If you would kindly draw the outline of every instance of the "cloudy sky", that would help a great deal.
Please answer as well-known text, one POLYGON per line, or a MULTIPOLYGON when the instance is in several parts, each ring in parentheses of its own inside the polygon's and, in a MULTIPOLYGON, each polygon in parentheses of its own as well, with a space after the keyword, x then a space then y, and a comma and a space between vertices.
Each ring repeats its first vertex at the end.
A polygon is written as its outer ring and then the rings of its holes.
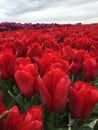
POLYGON ((79 22, 86 23, 98 23, 98 0, 0 0, 0 22, 13 22, 30 23, 75 23, 79 22))

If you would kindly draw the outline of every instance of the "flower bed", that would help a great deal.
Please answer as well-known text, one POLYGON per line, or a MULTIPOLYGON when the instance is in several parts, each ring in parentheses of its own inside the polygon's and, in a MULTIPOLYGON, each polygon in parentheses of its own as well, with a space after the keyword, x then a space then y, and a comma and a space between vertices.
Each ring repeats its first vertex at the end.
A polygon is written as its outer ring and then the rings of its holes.
POLYGON ((4 23, 0 23, 0 32, 5 31, 11 31, 21 29, 37 29, 48 28, 61 27, 67 25, 65 26, 69 25, 71 24, 58 24, 54 23, 50 24, 41 23, 43 24, 35 23, 37 24, 28 23, 22 24, 22 23, 8 22, 2 22, 4 23))
POLYGON ((83 130, 87 129, 92 130, 98 130, 98 66, 98 24, 84 25, 66 25, 49 27, 42 27, 39 23, 40 28, 26 29, 22 29, 16 30, 12 29, 11 32, 5 31, 0 33, 0 130, 64 130, 77 130, 83 130))

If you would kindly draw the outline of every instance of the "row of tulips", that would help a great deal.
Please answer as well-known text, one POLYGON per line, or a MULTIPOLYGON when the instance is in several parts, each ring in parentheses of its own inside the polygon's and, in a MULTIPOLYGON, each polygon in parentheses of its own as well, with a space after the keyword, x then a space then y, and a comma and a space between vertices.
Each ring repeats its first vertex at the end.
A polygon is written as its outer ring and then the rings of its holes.
MULTIPOLYGON (((94 108, 98 109, 97 108, 98 98, 98 89, 97 91, 98 83, 98 24, 93 25, 80 25, 57 27, 52 28, 34 29, 23 29, 15 31, 9 32, 1 32, 0 35, 0 98, 0 129, 5 130, 26 130, 24 129, 31 130, 63 130, 68 128, 68 130, 82 128, 84 124, 85 120, 87 120, 86 126, 89 126, 88 119, 91 119, 93 112, 94 108), (75 122, 78 121, 78 123, 75 122)), ((95 125, 98 126, 97 122, 98 118, 98 110, 94 119, 90 122, 93 124, 92 129, 94 129, 95 125)))

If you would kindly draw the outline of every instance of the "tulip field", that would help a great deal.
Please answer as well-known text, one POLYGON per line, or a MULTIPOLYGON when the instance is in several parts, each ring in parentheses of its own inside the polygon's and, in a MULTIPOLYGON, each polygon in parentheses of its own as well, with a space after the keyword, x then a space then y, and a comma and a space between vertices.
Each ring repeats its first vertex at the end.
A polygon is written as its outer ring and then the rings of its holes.
POLYGON ((0 130, 98 130, 98 24, 47 24, 31 24, 10 23, 4 22, 6 23, 0 23, 0 130))

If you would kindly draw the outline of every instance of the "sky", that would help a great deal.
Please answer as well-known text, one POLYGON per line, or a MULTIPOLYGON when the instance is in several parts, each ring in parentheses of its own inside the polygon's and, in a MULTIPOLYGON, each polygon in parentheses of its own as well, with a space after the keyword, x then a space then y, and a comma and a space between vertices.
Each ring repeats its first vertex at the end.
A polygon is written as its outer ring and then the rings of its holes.
POLYGON ((65 23, 65 24, 68 23, 98 23, 98 0, 0 0, 0 23, 3 22, 12 22, 29 23, 65 23))

